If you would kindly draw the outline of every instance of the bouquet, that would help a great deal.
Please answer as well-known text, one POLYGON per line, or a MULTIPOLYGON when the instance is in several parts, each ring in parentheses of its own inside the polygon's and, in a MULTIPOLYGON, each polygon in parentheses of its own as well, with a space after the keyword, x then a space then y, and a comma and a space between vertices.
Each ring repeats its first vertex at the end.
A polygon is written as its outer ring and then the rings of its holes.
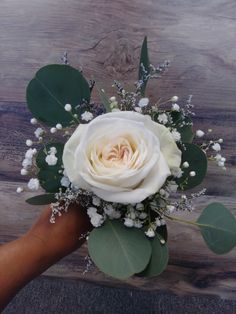
POLYGON ((194 115, 191 95, 183 103, 176 95, 165 100, 157 99, 153 104, 145 94, 146 87, 149 80, 160 78, 169 66, 168 60, 158 66, 154 66, 149 62, 147 40, 145 36, 141 50, 138 79, 132 91, 128 90, 118 81, 113 82, 114 95, 107 96, 104 90, 94 80, 86 81, 81 70, 69 66, 66 53, 63 58, 64 64, 48 65, 40 69, 28 85, 26 94, 28 107, 32 114, 31 124, 36 125, 33 139, 26 139, 27 150, 22 164, 21 175, 31 176, 26 187, 18 187, 17 192, 38 190, 40 186, 45 190, 45 194, 33 196, 25 201, 30 204, 37 205, 50 204, 52 210, 51 223, 56 223, 56 217, 66 211, 72 203, 79 203, 87 213, 94 228, 89 234, 80 235, 87 238, 89 254, 92 260, 101 271, 116 278, 124 279, 134 275, 149 277, 156 276, 163 272, 168 263, 167 228, 168 220, 196 225, 199 229, 209 249, 218 254, 227 253, 236 246, 236 221, 231 212, 220 203, 212 203, 207 206, 196 221, 187 221, 176 216, 175 212, 193 210, 195 199, 205 194, 205 189, 188 193, 184 192, 199 185, 206 175, 208 160, 214 162, 225 171, 225 159, 222 155, 221 150, 223 139, 206 140, 206 131, 198 130, 193 131, 192 119, 194 115), (96 87, 102 101, 98 104, 91 100, 91 94, 96 87))

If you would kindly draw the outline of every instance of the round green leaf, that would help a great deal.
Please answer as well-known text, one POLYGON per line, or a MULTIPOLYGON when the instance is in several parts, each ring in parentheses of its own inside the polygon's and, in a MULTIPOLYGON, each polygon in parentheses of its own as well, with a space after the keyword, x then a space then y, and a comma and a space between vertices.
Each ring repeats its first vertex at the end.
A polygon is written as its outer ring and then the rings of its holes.
POLYGON ((36 158, 36 162, 37 166, 41 169, 48 169, 52 171, 57 171, 61 168, 62 162, 62 157, 63 153, 64 145, 63 143, 49 143, 39 151, 36 158), (56 155, 54 155, 58 158, 57 163, 55 166, 50 166, 46 163, 45 159, 47 155, 47 154, 50 150, 51 147, 55 147, 57 151, 56 155))
POLYGON ((186 161, 190 164, 188 168, 184 168, 182 169, 184 173, 183 173, 182 177, 176 180, 177 184, 180 185, 180 186, 182 190, 186 190, 194 187, 200 184, 203 180, 206 174, 207 168, 207 159, 206 155, 202 150, 202 149, 197 146, 193 144, 187 143, 184 144, 185 148, 180 146, 180 148, 182 152, 182 163, 186 161), (195 176, 191 177, 190 178, 189 174, 192 170, 193 171, 197 174, 195 176))
POLYGON ((54 194, 45 194, 41 195, 38 195, 30 198, 26 200, 27 203, 33 205, 45 205, 53 203, 57 201, 54 194))
MULTIPOLYGON (((149 238, 152 248, 152 253, 151 258, 149 263, 143 272, 137 274, 138 276, 147 277, 152 277, 157 276, 163 272, 167 266, 169 257, 167 244, 166 239, 164 239, 159 233, 153 238, 149 238), (165 240, 165 244, 161 244, 160 240, 165 240)), ((164 230, 162 227, 161 231, 163 234, 163 231, 165 236, 167 239, 167 230, 166 226, 162 226, 166 228, 164 230)), ((158 232, 158 227, 156 231, 158 232)))
POLYGON ((228 252, 233 249, 236 245, 236 220, 232 213, 225 207, 219 203, 212 203, 205 208, 200 216, 197 221, 197 223, 201 231, 201 233, 206 243, 210 250, 217 254, 224 254, 228 252))
POLYGON ((121 221, 107 220, 102 227, 96 228, 89 234, 88 247, 90 256, 99 269, 110 276, 120 279, 124 279, 142 271, 147 265, 151 256, 151 246, 147 238, 142 230, 134 228, 126 228, 121 221))
POLYGON ((71 125, 69 124, 73 119, 71 114, 64 109, 65 104, 69 103, 72 107, 72 113, 75 113, 75 107, 85 101, 90 102, 90 91, 88 83, 80 72, 72 67, 67 65, 62 65, 52 64, 54 65, 49 65, 42 68, 36 73, 35 78, 32 79, 28 85, 26 95, 28 107, 34 117, 50 126, 54 126, 58 123, 61 123, 63 127, 71 125))
POLYGON ((41 169, 37 175, 41 186, 44 190, 50 193, 54 193, 58 192, 60 187, 61 187, 61 182, 62 174, 59 174, 57 171, 41 169))

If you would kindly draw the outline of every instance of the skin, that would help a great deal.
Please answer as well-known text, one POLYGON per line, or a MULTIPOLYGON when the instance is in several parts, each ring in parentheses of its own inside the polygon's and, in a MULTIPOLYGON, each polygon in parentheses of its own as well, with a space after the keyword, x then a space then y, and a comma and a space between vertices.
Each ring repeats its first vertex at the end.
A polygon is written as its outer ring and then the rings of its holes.
POLYGON ((51 213, 50 207, 45 208, 39 218, 29 231, 21 237, 9 243, 0 246, 0 313, 20 289, 33 279, 39 275, 52 265, 65 256, 71 253, 81 246, 85 240, 79 240, 80 235, 86 233, 92 229, 87 215, 84 210, 76 205, 72 205, 67 212, 61 216, 56 218, 56 223, 52 225, 49 221, 51 213))

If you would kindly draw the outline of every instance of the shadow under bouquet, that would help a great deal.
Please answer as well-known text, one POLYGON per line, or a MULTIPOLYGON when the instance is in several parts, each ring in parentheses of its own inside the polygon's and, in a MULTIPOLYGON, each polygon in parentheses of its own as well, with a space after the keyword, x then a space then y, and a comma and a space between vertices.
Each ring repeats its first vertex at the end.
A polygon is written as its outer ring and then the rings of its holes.
POLYGON ((93 81, 87 82, 81 71, 70 66, 65 54, 63 64, 47 65, 38 71, 27 87, 27 105, 33 116, 31 123, 36 125, 35 140, 28 139, 25 143, 28 147, 22 165, 21 174, 31 176, 26 187, 18 187, 17 193, 27 190, 36 191, 41 187, 47 192, 27 199, 28 204, 38 205, 51 204, 52 212, 50 223, 56 223, 56 217, 69 209, 72 203, 79 203, 87 213, 94 228, 89 234, 81 235, 87 238, 89 254, 92 260, 101 271, 116 278, 124 279, 136 274, 147 277, 157 276, 166 268, 168 261, 167 230, 168 220, 197 225, 209 249, 218 254, 227 253, 236 246, 236 221, 231 212, 220 203, 213 203, 207 206, 196 221, 186 221, 174 215, 176 211, 193 210, 195 199, 205 194, 205 189, 187 195, 184 191, 200 185, 206 175, 208 159, 224 169, 226 160, 221 154, 222 139, 205 141, 205 133, 201 130, 193 131, 192 119, 194 115, 191 95, 182 103, 177 96, 151 103, 144 93, 149 79, 160 78, 169 65, 168 60, 156 67, 149 62, 146 36, 142 45, 139 66, 139 75, 133 91, 127 91, 120 82, 114 81, 113 86, 115 96, 110 97, 93 81), (102 103, 98 104, 91 101, 91 94, 96 87, 102 103))

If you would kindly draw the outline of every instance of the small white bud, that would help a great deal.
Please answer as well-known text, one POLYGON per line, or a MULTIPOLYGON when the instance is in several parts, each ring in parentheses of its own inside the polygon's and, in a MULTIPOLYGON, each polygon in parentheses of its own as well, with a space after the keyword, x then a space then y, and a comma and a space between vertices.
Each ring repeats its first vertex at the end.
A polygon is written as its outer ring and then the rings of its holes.
POLYGON ((224 167, 224 162, 223 161, 219 161, 218 164, 219 167, 224 167))
POLYGON ((172 106, 172 111, 178 111, 179 112, 180 111, 180 107, 177 103, 173 103, 172 106))
POLYGON ((19 193, 23 192, 23 188, 21 187, 17 187, 16 192, 19 193))
POLYGON ((21 168, 21 175, 24 176, 28 174, 28 171, 27 170, 23 168, 22 170, 21 168))
POLYGON ((56 129, 61 130, 62 129, 62 125, 59 123, 57 124, 56 125, 56 129))
POLYGON ((223 143, 223 139, 221 137, 218 141, 219 143, 223 143))
POLYGON ((215 143, 212 147, 212 149, 216 151, 220 151, 221 149, 221 147, 219 143, 215 143))
POLYGON ((95 196, 93 196, 92 201, 93 205, 98 206, 100 206, 101 202, 101 199, 95 196))
POLYGON ((114 96, 110 97, 110 101, 113 102, 117 101, 116 100, 116 98, 117 97, 114 96))
POLYGON ((38 123, 37 119, 35 118, 31 118, 30 121, 30 123, 34 125, 38 123))
POLYGON ((90 112, 86 111, 81 115, 81 119, 88 122, 89 121, 93 119, 93 114, 90 112))
POLYGON ((53 154, 49 154, 51 155, 47 155, 45 159, 46 162, 49 166, 53 166, 57 164, 58 158, 53 154))
POLYGON ((147 213, 143 212, 141 212, 139 216, 140 219, 146 219, 147 217, 147 213))
POLYGON ((66 104, 64 107, 65 110, 69 112, 70 111, 72 110, 72 106, 70 104, 66 104))
POLYGON ((31 178, 28 183, 28 188, 31 190, 35 191, 39 189, 39 180, 36 178, 31 178))
POLYGON ((167 205, 166 208, 167 209, 169 213, 171 213, 175 210, 175 206, 171 205, 167 205))
POLYGON ((183 168, 188 168, 189 167, 189 163, 186 161, 182 164, 183 168))
POLYGON ((51 148, 50 146, 49 154, 56 154, 57 152, 57 151, 56 147, 52 146, 51 148))
POLYGON ((150 228, 145 232, 146 236, 151 237, 155 237, 155 233, 153 229, 151 228, 150 228))
POLYGON ((172 102, 177 102, 179 98, 178 96, 173 96, 171 99, 172 102))
POLYGON ((26 141, 26 145, 29 147, 33 145, 33 144, 32 140, 28 139, 26 141))
POLYGON ((133 227, 134 225, 134 221, 133 220, 129 218, 125 218, 124 221, 124 225, 127 227, 133 227))
POLYGON ((149 102, 149 99, 147 98, 141 98, 139 101, 138 106, 141 108, 147 106, 149 102))
POLYGON ((50 130, 50 132, 53 133, 51 134, 56 133, 57 129, 54 127, 53 126, 50 130))
POLYGON ((168 122, 168 116, 164 113, 160 114, 159 114, 158 118, 157 118, 159 122, 163 124, 167 124, 168 122))
POLYGON ((74 116, 73 114, 74 118, 78 118, 78 114, 74 114, 74 116))
POLYGON ((206 134, 201 130, 197 130, 196 132, 196 136, 200 138, 204 136, 206 134))
POLYGON ((196 172, 194 171, 192 171, 188 174, 192 177, 196 176, 196 172))
POLYGON ((143 112, 142 111, 141 107, 136 107, 138 106, 134 107, 134 110, 139 113, 143 112))

